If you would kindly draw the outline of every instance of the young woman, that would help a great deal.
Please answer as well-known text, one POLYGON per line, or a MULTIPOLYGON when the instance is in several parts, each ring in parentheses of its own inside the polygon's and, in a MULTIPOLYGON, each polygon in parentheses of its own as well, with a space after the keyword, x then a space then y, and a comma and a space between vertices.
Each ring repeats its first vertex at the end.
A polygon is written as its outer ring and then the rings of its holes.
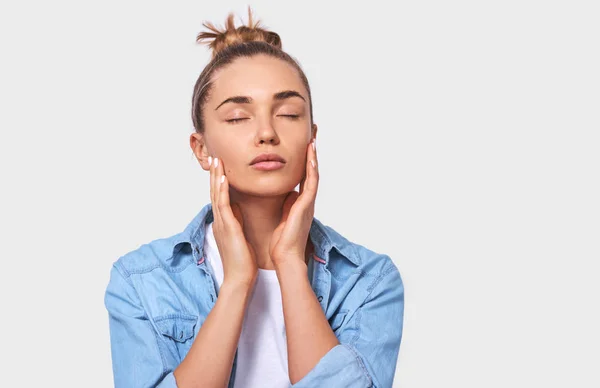
POLYGON ((190 145, 201 167, 210 173, 210 200, 180 234, 147 243, 121 257, 114 263, 104 300, 109 316, 115 387, 302 387, 392 387, 402 333, 404 292, 400 273, 391 259, 350 241, 313 217, 319 179, 319 168, 316 144, 317 125, 313 123, 312 102, 308 81, 299 64, 283 51, 279 35, 254 24, 249 9, 249 25, 236 28, 231 13, 222 32, 209 23, 203 24, 212 31, 199 34, 197 41, 209 40, 214 55, 195 85, 192 102, 192 116, 195 132, 190 135, 190 145))

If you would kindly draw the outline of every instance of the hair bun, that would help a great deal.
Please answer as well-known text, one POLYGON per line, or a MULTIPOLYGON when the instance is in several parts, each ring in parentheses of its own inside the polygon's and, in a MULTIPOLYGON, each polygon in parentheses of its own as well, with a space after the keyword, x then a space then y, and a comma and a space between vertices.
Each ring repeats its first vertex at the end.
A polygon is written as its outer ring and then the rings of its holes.
POLYGON ((279 49, 282 49, 281 39, 277 33, 267 30, 260 25, 260 21, 253 22, 251 9, 248 5, 248 25, 243 25, 236 28, 234 24, 234 14, 230 13, 227 18, 224 30, 218 30, 211 22, 204 22, 203 26, 213 32, 205 31, 199 33, 196 39, 197 43, 207 43, 212 50, 212 58, 216 57, 218 53, 227 47, 248 42, 259 41, 265 42, 279 49))

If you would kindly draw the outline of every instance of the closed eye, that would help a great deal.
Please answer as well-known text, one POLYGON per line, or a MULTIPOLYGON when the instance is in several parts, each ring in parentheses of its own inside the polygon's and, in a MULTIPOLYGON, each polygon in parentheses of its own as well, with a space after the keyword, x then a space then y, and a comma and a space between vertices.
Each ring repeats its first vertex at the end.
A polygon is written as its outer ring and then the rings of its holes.
MULTIPOLYGON (((246 120, 249 118, 234 118, 236 119, 232 119, 226 120, 227 123, 234 124, 244 120, 246 120)), ((299 118, 301 116, 297 115, 279 115, 282 117, 287 117, 293 120, 295 120, 299 118)))
POLYGON ((226 120, 226 122, 233 124, 243 120, 247 120, 247 118, 238 118, 234 119, 226 120))

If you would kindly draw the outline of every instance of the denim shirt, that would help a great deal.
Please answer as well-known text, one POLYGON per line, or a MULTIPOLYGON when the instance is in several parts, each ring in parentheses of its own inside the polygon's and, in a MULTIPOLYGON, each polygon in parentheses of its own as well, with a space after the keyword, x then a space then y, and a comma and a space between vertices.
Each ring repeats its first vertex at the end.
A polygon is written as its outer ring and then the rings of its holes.
MULTIPOLYGON (((205 225, 213 221, 212 204, 205 205, 184 230, 174 236, 154 240, 120 257, 112 266, 104 300, 108 313, 115 388, 162 387, 177 387, 173 372, 189 351, 203 323, 217 300, 216 280, 210 265, 205 261, 203 252, 205 225)), ((389 256, 376 253, 358 244, 351 242, 313 217, 309 235, 314 247, 314 254, 308 265, 308 277, 316 298, 340 343, 323 356, 313 369, 292 387, 362 388, 367 387, 385 388, 392 387, 403 329, 404 287, 399 271, 389 256)), ((238 354, 236 350, 228 387, 234 387, 238 354)), ((200 369, 210 370, 210 365, 197 365, 200 369)))

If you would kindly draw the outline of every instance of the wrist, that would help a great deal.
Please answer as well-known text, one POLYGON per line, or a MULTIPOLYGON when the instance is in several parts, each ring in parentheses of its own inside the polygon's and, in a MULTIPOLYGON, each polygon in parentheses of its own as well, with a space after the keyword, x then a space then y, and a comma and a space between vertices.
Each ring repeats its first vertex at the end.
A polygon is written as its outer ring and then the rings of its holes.
POLYGON ((222 284, 219 290, 219 296, 224 295, 231 296, 237 298, 244 298, 248 297, 251 293, 255 283, 242 282, 238 281, 232 281, 225 279, 222 284))
POLYGON ((280 260, 275 262, 275 268, 276 272, 279 277, 284 276, 306 276, 307 271, 308 267, 306 263, 302 257, 290 257, 285 260, 280 260))
POLYGON ((295 253, 292 253, 283 255, 276 256, 272 256, 272 261, 274 265, 275 269, 280 266, 282 266, 299 263, 305 263, 305 258, 300 254, 295 253))

